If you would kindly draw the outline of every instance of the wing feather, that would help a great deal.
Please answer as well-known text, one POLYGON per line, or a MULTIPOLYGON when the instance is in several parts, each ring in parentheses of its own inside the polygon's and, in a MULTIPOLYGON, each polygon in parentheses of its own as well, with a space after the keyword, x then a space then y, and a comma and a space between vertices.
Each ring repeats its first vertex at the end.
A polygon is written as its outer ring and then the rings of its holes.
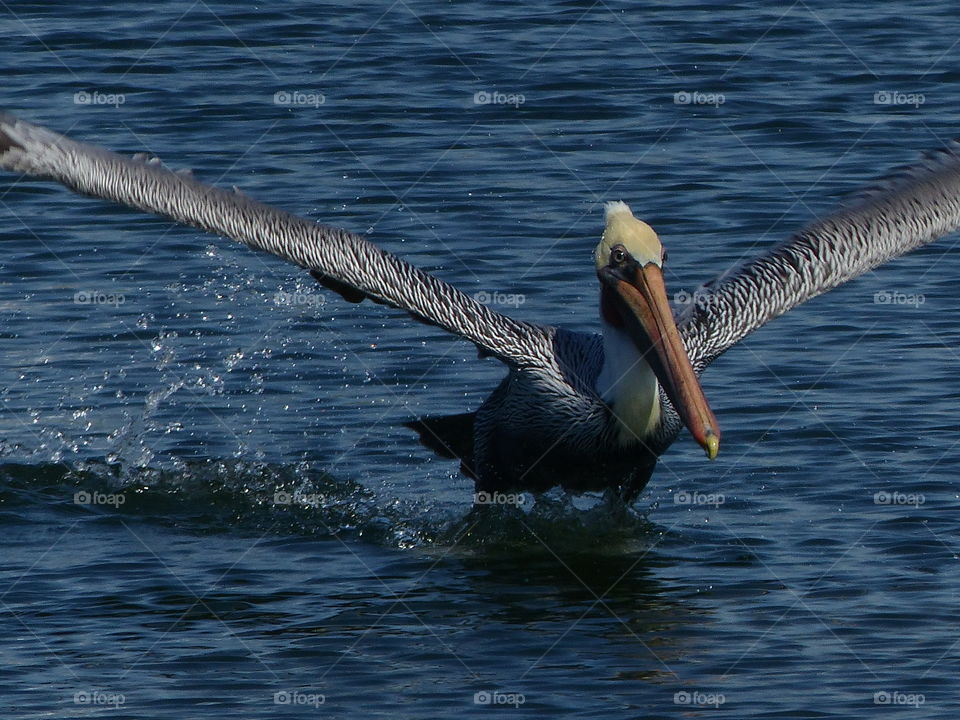
POLYGON ((222 189, 196 181, 190 172, 172 172, 157 159, 141 154, 128 158, 96 146, 80 143, 6 113, 0 113, 0 167, 32 176, 55 180, 77 193, 115 202, 242 242, 253 249, 272 254, 308 270, 319 281, 355 303, 365 298, 407 311, 415 318, 466 338, 477 345, 482 351, 516 367, 537 366, 547 363, 553 329, 515 320, 491 309, 439 279, 424 272, 359 236, 342 229, 317 223, 251 199, 240 191, 222 189))
POLYGON ((917 163, 902 168, 854 196, 834 212, 811 223, 789 239, 725 275, 711 281, 693 293, 690 305, 680 312, 678 327, 687 347, 693 366, 699 372, 754 330, 800 304, 858 276, 887 261, 933 241, 960 227, 960 145, 955 141, 940 150, 926 153, 917 163))

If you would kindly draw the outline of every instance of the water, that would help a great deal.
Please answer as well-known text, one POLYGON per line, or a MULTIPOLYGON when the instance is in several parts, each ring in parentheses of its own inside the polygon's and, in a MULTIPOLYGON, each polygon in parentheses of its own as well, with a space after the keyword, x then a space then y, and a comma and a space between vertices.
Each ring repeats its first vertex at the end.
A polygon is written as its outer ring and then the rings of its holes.
MULTIPOLYGON (((725 435, 719 460, 709 464, 687 435, 672 447, 634 509, 554 492, 518 511, 478 512, 454 463, 432 458, 401 425, 411 417, 475 409, 503 373, 495 361, 477 361, 473 348, 380 307, 346 305, 293 268, 222 240, 7 175, 2 178, 0 519, 5 540, 0 583, 0 698, 4 717, 443 717, 497 713, 512 717, 862 717, 886 710, 942 719, 957 711, 958 496, 955 469, 960 330, 955 319, 956 237, 919 251, 778 319, 718 361, 703 381, 725 435)), ((15 3, 4 7, 4 106, 34 121, 125 152, 148 150, 175 166, 310 217, 354 229, 472 293, 514 295, 513 315, 583 329, 596 329, 596 283, 590 257, 602 225, 601 201, 622 198, 659 230, 669 251, 670 290, 694 287, 836 204, 845 193, 955 135, 959 19, 950 3, 736 5, 689 2, 654 8, 578 2, 507 4, 286 4, 241 8, 225 3, 15 3)))

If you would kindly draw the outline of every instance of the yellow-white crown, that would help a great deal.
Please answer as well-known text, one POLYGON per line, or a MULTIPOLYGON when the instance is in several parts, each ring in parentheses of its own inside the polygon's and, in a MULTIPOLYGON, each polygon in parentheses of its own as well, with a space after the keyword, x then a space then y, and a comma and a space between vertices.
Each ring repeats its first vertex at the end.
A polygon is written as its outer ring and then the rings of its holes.
POLYGON ((595 252, 596 266, 598 270, 608 265, 611 247, 621 244, 641 265, 651 262, 661 265, 662 246, 656 232, 644 222, 635 218, 627 205, 621 201, 612 201, 605 204, 606 226, 595 252))

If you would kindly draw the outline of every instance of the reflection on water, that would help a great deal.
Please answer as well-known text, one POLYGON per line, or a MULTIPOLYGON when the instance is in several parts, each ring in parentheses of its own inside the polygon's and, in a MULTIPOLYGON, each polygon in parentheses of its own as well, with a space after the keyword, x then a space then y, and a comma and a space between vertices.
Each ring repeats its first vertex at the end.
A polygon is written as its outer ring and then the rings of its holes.
MULTIPOLYGON (((230 462, 190 463, 178 471, 132 470, 105 463, 0 466, 0 497, 9 515, 64 528, 73 559, 65 564, 27 555, 6 570, 14 576, 36 562, 8 599, 21 604, 41 591, 52 599, 56 621, 38 606, 20 618, 65 634, 68 616, 95 614, 118 629, 107 634, 148 655, 97 677, 100 684, 132 696, 136 675, 186 663, 210 662, 228 668, 252 653, 267 666, 308 657, 323 687, 328 671, 361 688, 370 673, 404 676, 404 665, 455 657, 460 668, 443 682, 452 693, 468 695, 502 687, 502 676, 486 667, 493 656, 512 667, 513 687, 531 707, 546 707, 542 683, 562 672, 595 672, 598 662, 617 668, 607 680, 657 683, 677 680, 668 663, 682 656, 685 640, 676 628, 704 621, 703 610, 673 597, 655 572, 675 562, 659 551, 665 532, 615 499, 595 498, 593 504, 559 493, 540 497, 526 509, 476 505, 443 518, 429 508, 379 503, 368 489, 306 468, 230 462), (184 564, 201 551, 205 567, 187 571, 184 564), (230 629, 220 641, 209 637, 212 623, 230 629), (582 648, 583 632, 603 644, 592 650, 582 648), (179 651, 179 638, 190 639, 193 651, 179 651), (192 547, 191 536, 205 537, 203 548, 192 547), (65 595, 74 584, 87 590, 65 595)), ((83 654, 78 639, 66 633, 57 651, 68 658, 83 654)))

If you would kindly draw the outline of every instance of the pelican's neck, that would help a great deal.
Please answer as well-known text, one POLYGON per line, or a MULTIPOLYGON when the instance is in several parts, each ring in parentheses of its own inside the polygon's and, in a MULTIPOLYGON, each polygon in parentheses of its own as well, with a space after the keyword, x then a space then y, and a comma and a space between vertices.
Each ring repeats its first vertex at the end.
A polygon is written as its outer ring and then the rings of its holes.
POLYGON ((660 419, 660 405, 657 379, 647 362, 641 358, 639 350, 625 331, 611 324, 606 319, 601 318, 603 333, 604 357, 602 368, 597 380, 597 392, 611 408, 619 423, 619 437, 621 445, 633 445, 651 435, 660 419))

